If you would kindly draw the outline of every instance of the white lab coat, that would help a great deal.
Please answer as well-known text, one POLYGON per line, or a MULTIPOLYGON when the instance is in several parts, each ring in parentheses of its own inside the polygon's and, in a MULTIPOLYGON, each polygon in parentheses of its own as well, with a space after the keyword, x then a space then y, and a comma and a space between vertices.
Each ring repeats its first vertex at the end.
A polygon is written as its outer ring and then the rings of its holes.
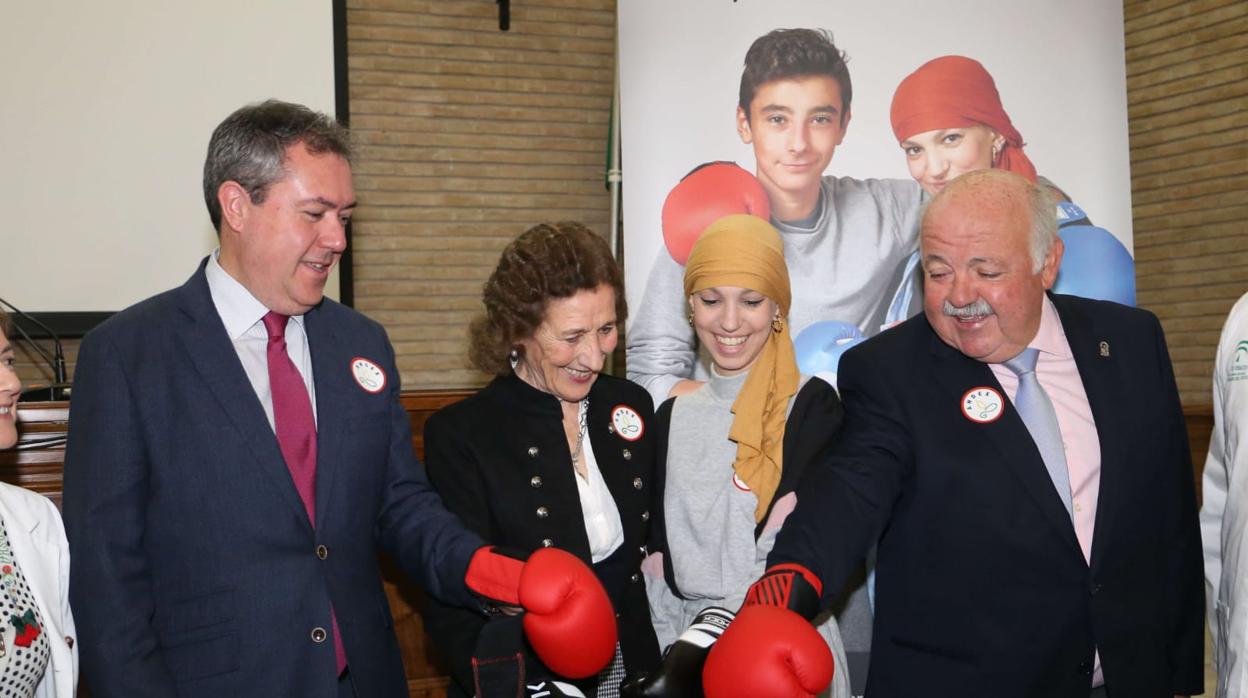
POLYGON ((75 630, 69 604, 69 553, 61 517, 54 504, 45 497, 25 489, 0 482, 0 517, 4 522, 14 558, 22 571, 34 597, 45 626, 44 631, 50 643, 50 659, 45 675, 35 691, 35 698, 71 698, 75 695, 78 679, 78 653, 73 641, 75 630))
POLYGON ((1217 698, 1248 698, 1248 554, 1248 452, 1248 294, 1244 294, 1234 306, 1224 326, 1217 350, 1213 376, 1214 427, 1203 476, 1203 502, 1200 518, 1204 551, 1210 629, 1214 643, 1214 656, 1218 674, 1217 698))

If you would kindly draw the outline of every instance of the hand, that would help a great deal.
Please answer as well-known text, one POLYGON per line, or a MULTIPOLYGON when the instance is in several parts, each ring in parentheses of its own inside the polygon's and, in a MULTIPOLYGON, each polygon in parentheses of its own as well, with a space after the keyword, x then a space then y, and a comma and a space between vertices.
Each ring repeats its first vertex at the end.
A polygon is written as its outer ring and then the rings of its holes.
POLYGON ((524 561, 490 547, 482 547, 471 558, 465 581, 469 588, 489 599, 525 609, 523 624, 527 639, 542 662, 559 675, 574 678, 584 678, 595 674, 607 665, 614 655, 617 639, 617 630, 614 611, 605 591, 591 569, 574 555, 556 548, 544 548, 535 552, 524 561))

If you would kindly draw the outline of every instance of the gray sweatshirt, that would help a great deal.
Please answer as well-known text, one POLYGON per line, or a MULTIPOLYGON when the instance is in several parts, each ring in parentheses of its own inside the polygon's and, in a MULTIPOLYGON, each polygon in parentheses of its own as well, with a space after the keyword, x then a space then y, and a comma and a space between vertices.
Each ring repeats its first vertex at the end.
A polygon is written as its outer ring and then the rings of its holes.
MULTIPOLYGON (((670 422, 663 508, 668 544, 675 581, 685 599, 675 596, 662 577, 645 577, 653 624, 661 649, 675 640, 704 608, 716 606, 735 611, 742 605, 747 588, 765 571, 766 560, 790 506, 776 505, 759 539, 754 539, 757 496, 735 484, 733 464, 738 446, 728 438, 733 419, 731 409, 749 373, 726 378, 711 371, 705 386, 674 400, 670 422)), ((836 618, 827 612, 817 619, 817 628, 833 653, 835 668, 833 684, 822 696, 845 698, 851 694, 845 649, 836 618)), ((796 493, 790 493, 779 501, 796 500, 796 493)))

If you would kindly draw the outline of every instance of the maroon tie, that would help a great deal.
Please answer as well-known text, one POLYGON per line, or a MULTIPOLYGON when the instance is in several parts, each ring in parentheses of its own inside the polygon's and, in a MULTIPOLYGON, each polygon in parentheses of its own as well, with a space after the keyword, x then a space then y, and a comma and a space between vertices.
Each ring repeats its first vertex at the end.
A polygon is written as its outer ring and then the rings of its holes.
MULTIPOLYGON (((315 503, 317 444, 316 428, 310 398, 302 377, 287 353, 285 330, 289 317, 270 311, 262 318, 268 334, 267 359, 276 435, 282 454, 311 523, 315 528, 315 503)), ((341 674, 347 663, 336 618, 331 607, 331 617, 337 672, 341 674)))

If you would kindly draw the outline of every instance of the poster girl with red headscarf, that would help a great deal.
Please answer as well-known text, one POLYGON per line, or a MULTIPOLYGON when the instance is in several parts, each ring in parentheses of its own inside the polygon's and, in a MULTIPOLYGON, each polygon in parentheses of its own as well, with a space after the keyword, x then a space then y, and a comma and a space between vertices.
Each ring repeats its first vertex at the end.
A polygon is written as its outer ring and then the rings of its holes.
MULTIPOLYGON (((936 194, 947 184, 965 172, 989 168, 1005 169, 1048 187, 1055 197, 1061 236, 1067 248, 1054 291, 1134 305, 1134 266, 1129 252, 1108 231, 1094 226, 1088 216, 1057 186, 1040 176, 1024 150, 1026 142, 1004 109, 994 79, 981 63, 966 56, 949 55, 930 60, 901 81, 894 95, 890 112, 892 127, 907 160, 910 173, 930 197, 936 194)), ((913 273, 906 274, 914 282, 903 284, 890 309, 890 319, 900 320, 911 315, 910 306, 917 301, 921 280, 913 273)), ((917 268, 917 255, 910 260, 910 267, 917 268)))

